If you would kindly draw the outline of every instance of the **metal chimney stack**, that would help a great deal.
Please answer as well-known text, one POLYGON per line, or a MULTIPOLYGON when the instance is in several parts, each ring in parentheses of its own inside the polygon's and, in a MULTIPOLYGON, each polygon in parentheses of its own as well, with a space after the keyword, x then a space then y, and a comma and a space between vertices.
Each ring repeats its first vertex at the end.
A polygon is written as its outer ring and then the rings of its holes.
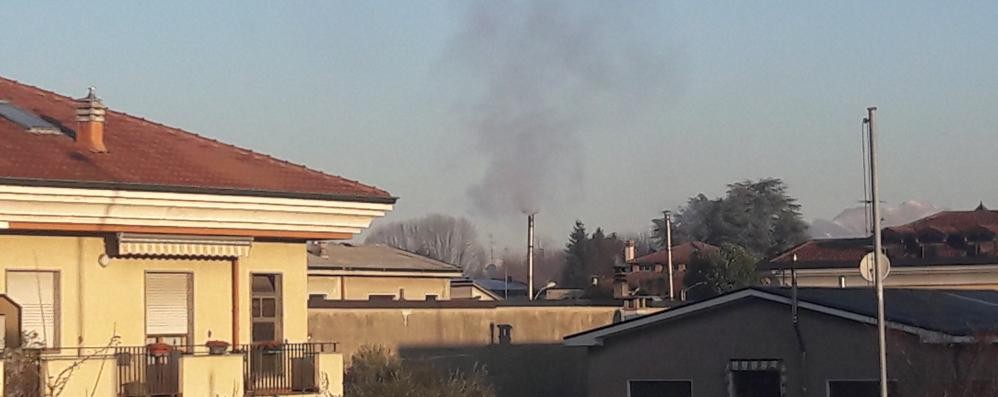
POLYGON ((534 287, 533 275, 534 273, 533 257, 534 237, 534 214, 528 214, 527 243, 528 285, 528 299, 533 301, 534 287))

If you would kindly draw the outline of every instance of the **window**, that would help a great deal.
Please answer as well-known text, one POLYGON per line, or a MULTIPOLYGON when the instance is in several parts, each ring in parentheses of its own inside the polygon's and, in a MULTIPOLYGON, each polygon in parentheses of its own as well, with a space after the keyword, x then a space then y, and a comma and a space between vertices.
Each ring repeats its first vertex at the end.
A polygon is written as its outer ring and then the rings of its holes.
POLYGON ((282 332, 282 317, 281 276, 277 274, 253 274, 252 279, 252 299, 251 303, 252 317, 252 342, 260 342, 282 341, 283 337, 282 332))
POLYGON ((688 380, 632 380, 628 382, 628 397, 692 397, 692 382, 688 380))
POLYGON ((177 346, 186 346, 191 338, 193 317, 192 312, 192 275, 187 273, 147 273, 145 280, 145 314, 147 343, 165 343, 177 346))
MULTIPOLYGON (((879 380, 830 380, 828 383, 828 397, 880 397, 880 385, 879 380)), ((888 381, 888 396, 897 396, 897 381, 888 381)))
POLYGON ((25 346, 54 348, 58 346, 59 314, 59 278, 57 272, 43 271, 7 271, 6 276, 6 290, 9 297, 21 306, 22 330, 29 337, 24 340, 25 346))

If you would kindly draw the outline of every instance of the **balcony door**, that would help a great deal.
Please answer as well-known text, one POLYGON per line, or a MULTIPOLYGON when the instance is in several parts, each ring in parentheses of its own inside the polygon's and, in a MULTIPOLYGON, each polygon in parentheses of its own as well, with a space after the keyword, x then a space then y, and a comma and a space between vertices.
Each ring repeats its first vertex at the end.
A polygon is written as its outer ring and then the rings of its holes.
POLYGON ((279 342, 283 340, 283 326, 282 317, 283 313, 282 284, 281 274, 252 274, 252 283, 251 305, 252 311, 252 342, 256 343, 265 342, 279 342))

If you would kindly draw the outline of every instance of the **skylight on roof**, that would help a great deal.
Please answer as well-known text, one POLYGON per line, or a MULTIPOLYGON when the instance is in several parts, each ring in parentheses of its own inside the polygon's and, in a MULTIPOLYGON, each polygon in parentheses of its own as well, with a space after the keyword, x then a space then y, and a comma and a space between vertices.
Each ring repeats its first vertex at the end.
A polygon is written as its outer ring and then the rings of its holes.
POLYGON ((6 101, 0 101, 0 116, 24 128, 27 132, 41 134, 61 134, 61 130, 55 125, 35 114, 21 109, 6 101))

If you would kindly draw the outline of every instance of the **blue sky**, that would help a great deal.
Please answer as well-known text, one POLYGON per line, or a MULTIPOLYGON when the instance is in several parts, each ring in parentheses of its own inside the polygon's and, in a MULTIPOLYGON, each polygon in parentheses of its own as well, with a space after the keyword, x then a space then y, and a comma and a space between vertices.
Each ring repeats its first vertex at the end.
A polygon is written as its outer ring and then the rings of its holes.
MULTIPOLYGON (((694 193, 721 194, 729 181, 773 176, 785 179, 804 207, 806 218, 830 218, 862 199, 859 122, 869 104, 880 106, 882 197, 890 204, 914 198, 952 209, 970 209, 980 200, 998 208, 998 184, 992 183, 998 166, 998 24, 998 2, 847 1, 825 2, 690 2, 652 2, 636 31, 666 63, 654 103, 624 117, 608 110, 576 132, 580 170, 579 199, 543 203, 538 219, 539 233, 562 242, 575 218, 619 232, 642 231, 663 208, 676 207, 694 193)), ((78 97, 91 85, 114 108, 385 188, 401 198, 392 220, 439 212, 472 217, 484 236, 493 233, 501 244, 520 244, 523 219, 516 213, 483 216, 469 203, 468 188, 480 183, 488 166, 465 122, 470 80, 451 68, 449 48, 466 26, 468 3, 447 1, 263 2, 62 2, 28 1, 5 3, 0 12, 0 75, 78 97)), ((569 8, 613 9, 618 3, 567 3, 569 8)))

